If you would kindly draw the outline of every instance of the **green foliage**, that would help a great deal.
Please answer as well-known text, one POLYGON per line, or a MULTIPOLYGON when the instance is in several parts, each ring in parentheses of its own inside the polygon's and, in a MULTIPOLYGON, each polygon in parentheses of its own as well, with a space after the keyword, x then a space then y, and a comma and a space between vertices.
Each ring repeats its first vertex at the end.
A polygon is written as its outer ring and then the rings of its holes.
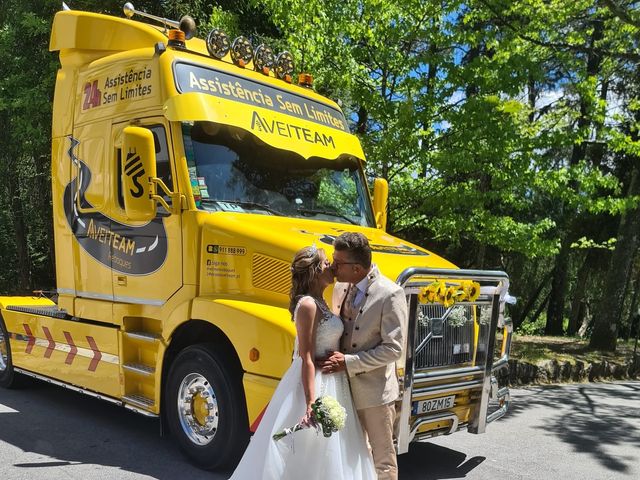
MULTIPOLYGON (((547 265, 568 244, 591 250, 612 246, 618 216, 637 207, 636 195, 628 195, 629 169, 620 166, 633 156, 637 162, 637 96, 631 87, 638 83, 634 65, 638 62, 637 50, 638 26, 634 3, 615 11, 588 0, 572 2, 535 0, 450 2, 365 0, 356 2, 254 0, 265 8, 304 67, 318 77, 318 90, 341 99, 367 154, 369 174, 388 178, 391 187, 390 228, 395 233, 448 252, 462 266, 504 265, 512 255, 547 265)), ((563 288, 554 292, 563 303, 568 294, 563 288)))
POLYGON ((541 315, 534 321, 528 321, 523 323, 517 330, 517 334, 528 335, 544 335, 544 333, 546 322, 546 316, 541 315))
POLYGON ((591 239, 585 237, 581 237, 575 242, 571 244, 571 248, 580 249, 602 249, 611 250, 611 251, 615 249, 616 238, 611 238, 603 242, 597 242, 591 239))
POLYGON ((0 217, 2 234, 0 260, 3 266, 0 276, 0 291, 23 291, 34 287, 36 276, 42 287, 52 287, 54 274, 52 253, 50 191, 50 139, 51 105, 57 60, 48 50, 51 20, 54 13, 59 7, 58 2, 27 2, 7 1, 0 7, 2 23, 0 30, 0 61, 3 66, 3 74, 0 78, 0 169, 4 174, 0 179, 0 206, 5 214, 0 217))

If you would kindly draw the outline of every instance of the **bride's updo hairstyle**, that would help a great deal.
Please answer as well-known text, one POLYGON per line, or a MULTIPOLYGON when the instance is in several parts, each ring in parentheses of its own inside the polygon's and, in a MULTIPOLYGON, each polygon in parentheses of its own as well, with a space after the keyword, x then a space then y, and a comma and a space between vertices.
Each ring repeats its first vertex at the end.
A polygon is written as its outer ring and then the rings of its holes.
POLYGON ((304 247, 295 254, 291 267, 292 277, 292 287, 290 291, 290 301, 289 310, 293 318, 294 311, 297 303, 300 297, 308 293, 315 278, 320 271, 321 261, 318 248, 314 245, 312 246, 304 247))

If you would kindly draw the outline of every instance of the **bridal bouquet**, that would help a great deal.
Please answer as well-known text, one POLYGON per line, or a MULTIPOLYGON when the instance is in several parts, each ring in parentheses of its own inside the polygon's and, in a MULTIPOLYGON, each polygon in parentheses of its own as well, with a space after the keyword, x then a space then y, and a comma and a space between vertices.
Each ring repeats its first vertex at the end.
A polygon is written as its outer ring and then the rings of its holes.
MULTIPOLYGON (((338 431, 344 427, 346 416, 346 410, 342 406, 335 398, 328 396, 323 396, 317 398, 312 405, 311 422, 319 432, 321 428, 324 437, 330 437, 333 433, 338 431)), ((293 426, 273 435, 273 440, 279 440, 290 434, 308 427, 299 423, 293 426)))

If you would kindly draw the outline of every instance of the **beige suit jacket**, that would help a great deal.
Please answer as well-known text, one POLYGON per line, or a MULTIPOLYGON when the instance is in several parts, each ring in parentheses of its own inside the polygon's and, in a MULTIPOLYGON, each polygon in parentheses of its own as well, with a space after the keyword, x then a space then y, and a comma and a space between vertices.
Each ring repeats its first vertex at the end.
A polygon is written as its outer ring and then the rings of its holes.
MULTIPOLYGON (((364 299, 361 303, 354 319, 342 319, 345 327, 340 347, 345 355, 345 361, 355 405, 358 410, 387 404, 398 398, 399 390, 395 362, 400 358, 405 344, 408 320, 406 296, 402 288, 384 276, 375 267, 369 274, 369 286, 364 299)), ((332 308, 335 315, 340 315, 342 304, 349 290, 350 284, 338 282, 334 285, 332 308)))

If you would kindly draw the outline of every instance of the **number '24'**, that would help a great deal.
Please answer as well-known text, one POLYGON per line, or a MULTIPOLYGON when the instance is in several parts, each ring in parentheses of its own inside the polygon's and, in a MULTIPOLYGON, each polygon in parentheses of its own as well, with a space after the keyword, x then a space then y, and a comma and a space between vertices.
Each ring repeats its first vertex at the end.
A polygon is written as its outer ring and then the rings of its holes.
POLYGON ((100 106, 101 102, 101 92, 98 88, 98 81, 96 80, 92 82, 94 83, 88 82, 84 85, 84 98, 82 110, 86 110, 95 107, 100 106))

